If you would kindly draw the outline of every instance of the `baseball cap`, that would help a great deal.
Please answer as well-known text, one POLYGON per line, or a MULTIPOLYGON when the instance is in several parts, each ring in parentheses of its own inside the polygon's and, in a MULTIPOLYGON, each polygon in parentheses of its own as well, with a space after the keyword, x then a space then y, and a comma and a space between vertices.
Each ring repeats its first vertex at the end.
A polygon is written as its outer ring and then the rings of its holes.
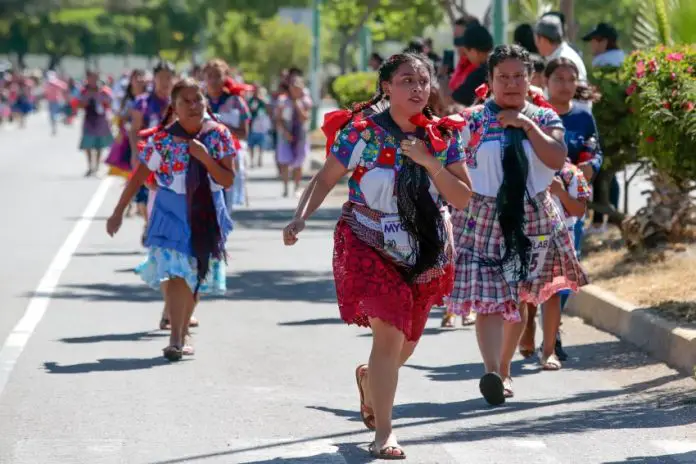
POLYGON ((611 25, 607 23, 598 23, 595 27, 582 38, 583 41, 589 41, 595 38, 599 38, 610 39, 616 40, 618 37, 618 33, 616 29, 611 25))
POLYGON ((536 24, 533 31, 538 35, 546 38, 554 42, 560 42, 563 38, 563 25, 561 20, 558 16, 552 15, 548 15, 541 18, 536 24))

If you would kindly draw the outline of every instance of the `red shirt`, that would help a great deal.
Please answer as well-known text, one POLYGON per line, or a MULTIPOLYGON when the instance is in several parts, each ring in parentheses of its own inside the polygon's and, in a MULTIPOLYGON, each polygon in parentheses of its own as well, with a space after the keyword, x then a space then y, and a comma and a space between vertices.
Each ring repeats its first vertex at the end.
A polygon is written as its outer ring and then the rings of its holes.
POLYGON ((476 69, 476 66, 468 60, 467 56, 461 56, 458 62, 455 70, 450 80, 449 85, 450 90, 453 91, 462 85, 468 76, 472 71, 476 69))

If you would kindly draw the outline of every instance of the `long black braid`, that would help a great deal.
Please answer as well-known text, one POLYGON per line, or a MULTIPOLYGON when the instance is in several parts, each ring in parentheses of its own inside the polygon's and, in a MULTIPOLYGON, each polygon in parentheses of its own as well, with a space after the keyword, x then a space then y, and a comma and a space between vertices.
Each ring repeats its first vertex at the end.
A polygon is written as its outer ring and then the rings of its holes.
MULTIPOLYGON (((525 233, 526 216, 525 211, 525 201, 531 200, 527 188, 527 183, 529 171, 529 164, 522 141, 527 137, 522 129, 509 127, 505 131, 503 154, 502 160, 503 180, 496 197, 497 217, 500 225, 505 246, 505 250, 502 260, 503 264, 510 263, 514 258, 518 258, 514 272, 519 280, 526 280, 529 270, 530 257, 532 245, 525 233)), ((488 67, 491 81, 495 67, 507 60, 519 60, 523 62, 528 73, 532 71, 532 64, 528 51, 517 45, 503 45, 496 48, 488 59, 488 67)))

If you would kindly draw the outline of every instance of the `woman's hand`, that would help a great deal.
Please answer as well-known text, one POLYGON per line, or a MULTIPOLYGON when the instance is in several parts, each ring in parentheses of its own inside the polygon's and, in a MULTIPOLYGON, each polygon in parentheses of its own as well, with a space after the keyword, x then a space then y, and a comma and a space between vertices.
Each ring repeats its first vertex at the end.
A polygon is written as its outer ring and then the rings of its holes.
POLYGON ((192 156, 200 161, 201 161, 210 155, 205 145, 196 139, 189 140, 189 151, 192 156))
POLYGON ((510 127, 519 128, 524 130, 528 130, 531 125, 534 124, 530 119, 523 114, 518 111, 514 110, 502 110, 498 115, 498 119, 503 127, 510 127))
POLYGON ((298 235, 305 227, 305 220, 298 218, 294 218, 283 230, 283 241, 286 246, 291 246, 298 242, 298 235))
POLYGON ((119 230, 122 224, 122 218, 123 220, 122 214, 118 214, 117 212, 114 212, 111 217, 107 220, 106 225, 106 230, 109 236, 113 237, 119 230))
POLYGON ((550 183, 549 189, 550 193, 557 196, 561 195, 565 190, 565 187, 561 179, 557 178, 559 177, 554 177, 551 184, 550 183))
POLYGON ((430 153, 424 142, 418 139, 412 137, 402 141, 400 145, 403 155, 409 158, 417 164, 425 166, 427 162, 433 158, 430 153))

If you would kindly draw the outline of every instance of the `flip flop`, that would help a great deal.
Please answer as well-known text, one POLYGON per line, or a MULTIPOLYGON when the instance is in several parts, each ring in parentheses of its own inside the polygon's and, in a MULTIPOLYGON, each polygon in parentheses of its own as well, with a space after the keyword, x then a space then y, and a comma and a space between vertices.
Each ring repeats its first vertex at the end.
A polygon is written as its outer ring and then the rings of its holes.
POLYGON ((369 407, 365 404, 364 397, 364 392, 361 383, 361 381, 364 376, 368 366, 364 364, 357 367, 355 372, 356 382, 358 387, 360 398, 360 415, 363 422, 367 429, 373 431, 375 430, 375 418, 373 409, 369 407))
POLYGON ((406 455, 403 449, 399 446, 386 446, 378 450, 374 441, 369 445, 368 449, 371 456, 377 459, 386 460, 406 460, 406 455))
POLYGON ((481 394, 488 403, 493 406, 498 406, 504 404, 506 396, 505 395, 503 380, 497 373, 486 373, 480 380, 479 386, 481 394))
POLYGON ((454 322, 455 316, 452 314, 445 313, 443 316, 441 323, 441 328, 454 328, 454 322))
POLYGON ((513 398, 514 396, 514 392, 512 388, 512 379, 509 377, 503 381, 503 393, 505 398, 513 398))
POLYGON ((542 370, 547 371, 557 371, 561 369, 562 365, 556 354, 552 354, 548 357, 544 358, 542 354, 540 354, 540 363, 542 367, 542 370))

